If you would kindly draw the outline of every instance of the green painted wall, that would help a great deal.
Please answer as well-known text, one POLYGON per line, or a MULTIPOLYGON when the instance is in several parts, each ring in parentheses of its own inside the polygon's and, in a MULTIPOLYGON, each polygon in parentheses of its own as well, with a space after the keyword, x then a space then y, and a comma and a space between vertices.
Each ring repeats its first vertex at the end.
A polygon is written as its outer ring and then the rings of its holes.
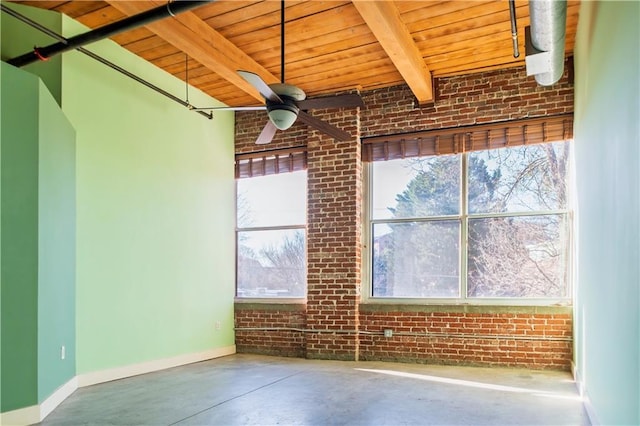
POLYGON ((600 424, 640 424, 640 224, 640 84, 640 2, 582 2, 575 54, 576 79, 575 88, 575 146, 578 198, 577 278, 575 348, 577 372, 600 424))
MULTIPOLYGON (((5 13, 0 13, 0 39, 2 46, 0 53, 0 60, 5 61, 33 50, 34 46, 46 46, 58 41, 43 33, 23 24, 15 18, 5 13)), ((26 71, 39 75, 57 102, 61 104, 61 78, 62 56, 54 56, 45 63, 37 62, 22 68, 26 71)), ((30 17, 58 34, 62 33, 62 18, 60 14, 54 13, 41 9, 33 8, 11 3, 3 2, 4 5, 30 17)))
POLYGON ((35 76, 20 72, 2 63, 0 78, 1 82, 1 168, 1 218, 2 238, 0 243, 1 259, 1 289, 2 293, 1 308, 1 383, 2 391, 1 412, 37 404, 37 345, 38 237, 38 110, 39 80, 35 76))
POLYGON ((34 75, 1 62, 2 98, 2 177, 2 237, 1 241, 2 263, 2 365, 2 412, 34 405, 43 401, 59 387, 75 376, 75 173, 74 130, 64 116, 59 106, 42 82, 34 75), (60 360, 60 348, 63 344, 71 350, 64 360, 60 360))
POLYGON ((38 175, 38 370, 38 401, 42 402, 59 387, 75 376, 75 241, 75 208, 75 131, 45 86, 41 83, 39 89, 39 152, 38 175), (66 347, 63 360, 61 346, 66 347))
MULTIPOLYGON (((34 214, 31 221, 45 228, 39 246, 55 246, 68 253, 74 248, 67 244, 72 220, 67 214, 73 196, 68 184, 75 177, 75 340, 66 334, 45 330, 38 340, 32 330, 37 326, 37 310, 42 317, 64 319, 73 310, 64 304, 55 309, 35 305, 5 310, 5 305, 19 296, 4 293, 5 271, 3 266, 2 320, 9 314, 32 333, 15 332, 15 339, 31 339, 27 351, 33 364, 45 368, 56 365, 61 369, 59 377, 14 374, 15 378, 28 379, 30 395, 1 411, 29 405, 48 396, 56 381, 70 372, 75 355, 75 375, 214 349, 233 345, 234 242, 233 112, 224 112, 209 120, 75 51, 62 55, 59 86, 63 112, 76 131, 75 168, 73 175, 66 168, 71 147, 64 144, 58 147, 63 159, 41 164, 39 172, 55 179, 51 184, 56 196, 40 193, 40 201, 57 212, 54 216, 34 214), (68 341, 66 361, 60 360, 60 346, 68 341), (40 387, 37 397, 32 395, 38 383, 40 387), (33 350, 40 343, 42 352, 33 350), (57 169, 60 161, 66 169, 57 169)), ((91 44, 88 48, 177 96, 184 96, 185 84, 107 40, 91 44)), ((18 37, 28 45, 47 44, 30 40, 34 32, 21 24, 8 25, 2 16, 2 58, 16 56, 6 54, 10 43, 18 37)), ((43 258, 42 268, 63 279, 68 276, 68 264, 57 270, 55 257, 43 258)), ((61 31, 67 37, 87 30, 79 24, 62 16, 61 31)), ((50 61, 33 70, 45 80, 56 74, 56 63, 50 61)), ((3 91, 3 103, 28 102, 25 92, 3 91)), ((192 88, 189 99, 196 105, 212 105, 216 101, 192 88)), ((3 342, 3 359, 29 361, 3 342)), ((37 21, 43 19, 43 11, 10 4, 37 21)), ((17 381, 3 378, 3 394, 16 395, 17 381)), ((2 242, 14 242, 17 232, 7 234, 3 207, 2 242)), ((43 281, 39 291, 55 298, 56 288, 43 281)), ((19 194, 6 193, 3 185, 1 195, 4 201, 19 194)), ((3 151, 2 174, 13 172, 5 167, 5 155, 3 151)), ((27 267, 34 276, 38 267, 35 262, 27 267)), ((32 281, 30 300, 38 289, 32 281)), ((55 126, 57 119, 51 115, 49 125, 55 126)), ((3 265, 10 260, 2 250, 3 265)), ((37 251, 37 240, 29 247, 37 251)))
MULTIPOLYGON (((69 52, 63 57, 62 106, 77 132, 77 370, 79 374, 233 345, 234 241, 233 113, 222 113, 209 120, 191 111, 77 52, 69 52), (221 329, 215 330, 215 321, 220 321, 221 329)), ((178 96, 185 94, 184 84, 109 41, 90 44, 91 50, 178 96)), ((192 89, 189 98, 195 105, 211 105, 212 99, 192 89)), ((65 33, 76 33, 83 28, 69 18, 62 23, 65 33)))

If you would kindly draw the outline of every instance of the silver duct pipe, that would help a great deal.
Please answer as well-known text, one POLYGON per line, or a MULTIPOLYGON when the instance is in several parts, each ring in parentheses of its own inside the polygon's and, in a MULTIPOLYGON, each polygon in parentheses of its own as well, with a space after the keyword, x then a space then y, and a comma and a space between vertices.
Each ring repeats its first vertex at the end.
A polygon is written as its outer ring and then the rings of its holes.
POLYGON ((530 32, 530 43, 533 51, 530 56, 528 50, 526 59, 527 75, 534 75, 539 85, 548 86, 554 84, 561 78, 564 70, 566 23, 567 5, 566 0, 530 0, 529 4, 531 25, 530 32))

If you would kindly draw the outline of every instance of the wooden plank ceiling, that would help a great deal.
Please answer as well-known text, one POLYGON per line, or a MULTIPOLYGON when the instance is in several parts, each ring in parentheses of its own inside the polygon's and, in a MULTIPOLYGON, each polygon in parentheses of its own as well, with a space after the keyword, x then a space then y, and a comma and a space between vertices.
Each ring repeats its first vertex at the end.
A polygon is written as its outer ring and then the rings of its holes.
MULTIPOLYGON (((285 81, 303 89, 309 97, 357 89, 362 91, 407 83, 421 104, 432 102, 432 78, 450 76, 513 67, 524 67, 524 28, 529 25, 528 0, 516 0, 516 7, 521 57, 513 58, 509 8, 507 0, 439 1, 286 0, 285 81)), ((114 41, 141 57, 183 80, 188 73, 188 82, 229 106, 258 105, 263 100, 255 89, 236 74, 236 70, 243 69, 257 73, 268 83, 279 82, 281 73, 280 36, 280 0, 222 0, 206 4, 196 9, 111 37, 114 41)), ((98 1, 38 1, 17 2, 66 14, 91 28, 96 28, 162 4, 159 0, 133 2, 116 0, 98 1)), ((579 0, 568 0, 566 56, 572 55, 578 18, 579 0)))

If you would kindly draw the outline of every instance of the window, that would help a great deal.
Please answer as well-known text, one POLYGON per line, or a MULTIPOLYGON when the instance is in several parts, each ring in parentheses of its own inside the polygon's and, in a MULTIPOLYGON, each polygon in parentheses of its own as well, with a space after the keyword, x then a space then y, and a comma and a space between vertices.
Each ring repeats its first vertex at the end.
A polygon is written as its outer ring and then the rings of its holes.
MULTIPOLYGON (((477 302, 490 299, 565 300, 570 296, 568 273, 570 215, 567 198, 570 142, 563 141, 451 154, 375 161, 369 164, 369 225, 371 289, 368 296, 375 298, 404 298, 445 299, 467 302, 477 302)), ((394 152, 384 147, 385 156, 394 152)), ((384 151, 374 146, 371 152, 384 151)))
POLYGON ((237 296, 251 298, 301 298, 306 296, 306 250, 305 246, 306 202, 306 170, 239 179, 237 179, 237 296))

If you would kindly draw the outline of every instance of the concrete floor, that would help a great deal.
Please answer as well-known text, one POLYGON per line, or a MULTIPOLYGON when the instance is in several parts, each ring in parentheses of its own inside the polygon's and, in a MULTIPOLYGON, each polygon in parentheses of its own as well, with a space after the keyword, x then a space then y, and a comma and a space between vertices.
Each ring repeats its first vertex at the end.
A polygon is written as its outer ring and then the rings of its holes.
POLYGON ((570 373, 496 368, 459 367, 373 362, 348 362, 295 359, 241 354, 79 389, 44 420, 44 425, 334 425, 589 425, 588 420, 570 373))

